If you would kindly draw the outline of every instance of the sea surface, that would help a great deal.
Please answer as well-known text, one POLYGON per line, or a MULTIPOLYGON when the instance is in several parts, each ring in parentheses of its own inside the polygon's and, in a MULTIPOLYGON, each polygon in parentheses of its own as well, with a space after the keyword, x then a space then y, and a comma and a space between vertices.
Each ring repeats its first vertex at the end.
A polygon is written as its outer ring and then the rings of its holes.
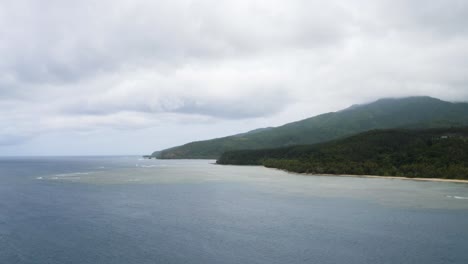
POLYGON ((40 264, 93 263, 125 264, 154 263, 266 263, 321 263, 371 264, 386 263, 457 263, 468 264, 468 184, 346 177, 296 175, 277 170, 251 166, 243 167, 213 165, 214 161, 200 160, 144 160, 138 157, 13 157, 0 159, 0 263, 40 264))

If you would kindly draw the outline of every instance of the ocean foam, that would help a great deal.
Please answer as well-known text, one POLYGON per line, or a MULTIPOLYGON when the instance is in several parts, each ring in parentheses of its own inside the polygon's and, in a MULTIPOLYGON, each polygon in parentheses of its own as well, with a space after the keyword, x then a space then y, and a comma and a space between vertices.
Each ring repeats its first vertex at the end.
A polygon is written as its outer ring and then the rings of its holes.
POLYGON ((131 179, 127 180, 127 182, 138 182, 142 180, 139 179, 131 179))
POLYGON ((468 197, 458 196, 448 196, 448 195, 445 197, 456 199, 468 200, 468 197))
POLYGON ((74 173, 69 173, 57 174, 53 176, 60 177, 71 177, 81 175, 88 175, 94 172, 72 172, 74 173))
POLYGON ((159 167, 161 166, 159 165, 140 165, 140 167, 146 168, 159 167))

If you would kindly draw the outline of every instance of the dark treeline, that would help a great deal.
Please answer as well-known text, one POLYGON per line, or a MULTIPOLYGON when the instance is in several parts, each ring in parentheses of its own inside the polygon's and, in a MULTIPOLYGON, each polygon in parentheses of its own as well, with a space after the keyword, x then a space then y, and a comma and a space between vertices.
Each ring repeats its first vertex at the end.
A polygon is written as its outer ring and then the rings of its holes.
POLYGON ((249 165, 263 165, 267 167, 282 169, 293 172, 304 173, 371 175, 461 179, 468 179, 468 128, 447 128, 445 129, 408 130, 374 130, 350 137, 325 143, 272 149, 231 151, 225 153, 218 159, 217 163, 222 164, 249 165))

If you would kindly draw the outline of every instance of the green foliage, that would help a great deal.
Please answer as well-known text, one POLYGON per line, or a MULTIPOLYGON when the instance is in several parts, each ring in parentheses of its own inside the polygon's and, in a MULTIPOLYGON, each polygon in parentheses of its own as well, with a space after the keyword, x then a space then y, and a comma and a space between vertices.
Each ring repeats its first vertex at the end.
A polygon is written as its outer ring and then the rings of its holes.
POLYGON ((222 164, 251 165, 263 165, 267 167, 282 169, 293 172, 306 173, 396 176, 434 178, 468 179, 468 128, 447 128, 416 130, 374 130, 346 138, 319 144, 287 147, 274 149, 231 151, 225 153, 218 159, 217 163, 222 164))
POLYGON ((195 142, 154 153, 156 157, 165 159, 190 158, 212 159, 217 158, 224 152, 233 150, 274 148, 288 146, 306 144, 313 144, 341 138, 374 129, 403 128, 428 128, 458 126, 468 126, 468 103, 451 103, 428 97, 410 97, 401 99, 382 99, 370 104, 353 106, 345 110, 320 115, 300 121, 273 128, 258 129, 247 133, 215 139, 195 142))

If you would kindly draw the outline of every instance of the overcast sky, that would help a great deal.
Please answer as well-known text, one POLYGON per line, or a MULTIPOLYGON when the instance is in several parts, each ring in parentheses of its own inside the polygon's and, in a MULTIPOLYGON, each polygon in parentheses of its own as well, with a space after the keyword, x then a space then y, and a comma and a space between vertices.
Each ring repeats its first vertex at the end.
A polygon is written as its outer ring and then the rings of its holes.
POLYGON ((0 155, 79 155, 102 154, 142 154, 192 141, 233 134, 267 126, 275 126, 326 112, 339 110, 353 104, 369 102, 382 97, 399 97, 413 95, 427 95, 450 101, 468 101, 468 1, 464 0, 245 0, 147 0, 86 0, 74 1, 52 0, 0 0, 0 155))

